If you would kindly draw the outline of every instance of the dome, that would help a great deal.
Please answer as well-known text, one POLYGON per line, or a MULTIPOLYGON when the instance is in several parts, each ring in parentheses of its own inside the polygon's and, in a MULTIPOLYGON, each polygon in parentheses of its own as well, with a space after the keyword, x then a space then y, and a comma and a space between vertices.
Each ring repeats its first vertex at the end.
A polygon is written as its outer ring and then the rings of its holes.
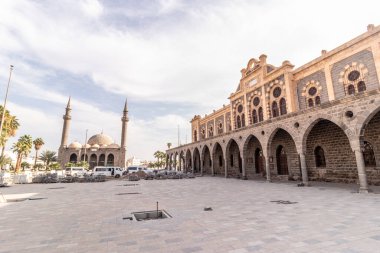
POLYGON ((89 139, 87 143, 93 146, 94 144, 103 145, 109 145, 113 143, 113 141, 111 137, 102 133, 93 136, 89 139))
POLYGON ((84 148, 91 148, 91 145, 87 144, 82 146, 84 148))
POLYGON ((72 148, 78 149, 83 147, 82 146, 79 142, 78 142, 75 141, 72 143, 67 147, 72 148))
POLYGON ((111 143, 113 144, 108 145, 108 148, 119 148, 121 147, 117 144, 115 143, 111 143))
POLYGON ((97 148, 98 150, 99 146, 98 144, 95 144, 90 147, 95 148, 97 148))

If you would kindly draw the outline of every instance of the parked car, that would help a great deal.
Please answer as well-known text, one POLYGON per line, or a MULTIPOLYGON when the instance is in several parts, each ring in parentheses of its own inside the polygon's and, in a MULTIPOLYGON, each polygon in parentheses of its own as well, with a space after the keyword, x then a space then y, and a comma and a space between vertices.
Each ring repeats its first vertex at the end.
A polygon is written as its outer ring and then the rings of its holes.
POLYGON ((84 167, 69 167, 65 168, 65 175, 68 176, 82 177, 86 172, 86 171, 84 167))
POLYGON ((118 178, 122 176, 123 174, 123 169, 119 167, 107 166, 97 166, 93 168, 93 173, 92 173, 94 176, 101 175, 118 178))

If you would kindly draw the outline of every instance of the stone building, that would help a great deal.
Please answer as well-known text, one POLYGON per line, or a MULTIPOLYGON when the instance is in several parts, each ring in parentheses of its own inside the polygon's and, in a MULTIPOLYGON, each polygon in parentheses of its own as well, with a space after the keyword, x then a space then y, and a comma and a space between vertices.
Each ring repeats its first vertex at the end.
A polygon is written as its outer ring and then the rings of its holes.
POLYGON ((66 163, 71 162, 87 161, 91 169, 96 166, 116 166, 124 168, 126 165, 127 139, 127 132, 128 116, 127 101, 125 104, 122 118, 121 145, 115 143, 111 137, 103 133, 97 134, 89 138, 86 144, 82 144, 76 141, 68 144, 69 135, 71 119, 71 111, 70 98, 66 108, 66 112, 63 117, 64 121, 61 142, 58 153, 58 160, 62 167, 64 167, 66 163))
POLYGON ((247 179, 264 178, 268 180, 302 180, 306 184, 310 181, 356 182, 360 184, 360 192, 367 192, 368 184, 380 184, 380 26, 368 25, 367 32, 330 51, 322 50, 321 56, 295 69, 293 65, 287 60, 277 67, 267 63, 267 55, 262 55, 257 59, 250 59, 246 67, 241 70, 241 77, 238 87, 229 97, 230 103, 204 117, 197 115, 191 120, 192 134, 192 143, 167 150, 167 159, 171 168, 205 174, 247 179))

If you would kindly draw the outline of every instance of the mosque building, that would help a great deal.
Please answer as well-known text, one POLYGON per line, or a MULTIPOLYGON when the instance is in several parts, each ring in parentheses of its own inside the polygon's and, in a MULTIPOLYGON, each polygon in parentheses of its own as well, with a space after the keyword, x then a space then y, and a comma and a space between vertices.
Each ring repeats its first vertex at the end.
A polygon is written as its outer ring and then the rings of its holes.
POLYGON ((58 153, 58 160, 62 168, 69 162, 88 161, 90 169, 94 168, 96 166, 115 166, 124 168, 126 166, 127 138, 128 110, 126 101, 125 104, 121 121, 122 121, 121 140, 120 145, 114 142, 114 140, 109 136, 103 133, 97 134, 89 138, 86 144, 82 144, 76 141, 68 144, 71 120, 71 110, 70 97, 66 108, 66 112, 63 118, 63 126, 61 142, 58 153))

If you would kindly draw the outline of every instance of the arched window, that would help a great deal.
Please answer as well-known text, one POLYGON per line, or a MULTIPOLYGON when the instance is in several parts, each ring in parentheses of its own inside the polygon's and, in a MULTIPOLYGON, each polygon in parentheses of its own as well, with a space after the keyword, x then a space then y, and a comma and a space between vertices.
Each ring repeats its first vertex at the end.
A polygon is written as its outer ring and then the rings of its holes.
POLYGON ((286 106, 286 102, 285 98, 281 98, 280 103, 280 109, 281 115, 283 115, 287 113, 286 106))
POLYGON ((261 106, 258 110, 259 118, 259 122, 263 121, 263 110, 261 106))
POLYGON ((213 137, 213 128, 214 127, 210 126, 209 131, 209 137, 213 137))
POLYGON ((197 132, 198 131, 194 130, 194 141, 197 142, 197 132))
POLYGON ((376 162, 374 153, 372 145, 368 142, 364 141, 364 147, 363 154, 365 165, 365 166, 369 167, 373 167, 376 166, 376 162))
POLYGON ((318 96, 316 96, 315 99, 315 105, 320 105, 321 103, 320 97, 318 96))
POLYGON ((107 158, 107 166, 114 166, 114 155, 113 154, 109 154, 107 158))
POLYGON ((233 167, 234 163, 233 159, 233 155, 231 153, 230 158, 230 166, 233 167))
POLYGON ((258 121, 257 115, 257 111, 254 109, 252 113, 252 118, 253 124, 257 123, 258 121))
POLYGON ((312 98, 309 98, 308 101, 308 107, 313 107, 314 106, 314 102, 312 98))
POLYGON ((366 86, 364 81, 359 81, 357 85, 358 92, 364 92, 366 90, 366 86))
POLYGON ((74 153, 70 155, 70 162, 75 163, 77 162, 77 155, 74 153))
POLYGON ((105 154, 101 154, 99 157, 98 166, 105 166, 105 154))
POLYGON ((317 146, 314 151, 314 152, 316 167, 326 167, 326 164, 324 152, 323 148, 319 146, 317 146))
POLYGON ((242 127, 245 127, 245 117, 244 112, 241 117, 242 121, 242 127))
POLYGON ((348 90, 348 94, 351 95, 355 94, 355 89, 354 85, 350 84, 347 89, 348 90))
POLYGON ((237 117, 237 121, 236 119, 237 123, 237 128, 241 128, 241 120, 239 114, 237 117))
POLYGON ((273 118, 279 116, 278 106, 276 101, 275 100, 272 104, 272 116, 273 118))

